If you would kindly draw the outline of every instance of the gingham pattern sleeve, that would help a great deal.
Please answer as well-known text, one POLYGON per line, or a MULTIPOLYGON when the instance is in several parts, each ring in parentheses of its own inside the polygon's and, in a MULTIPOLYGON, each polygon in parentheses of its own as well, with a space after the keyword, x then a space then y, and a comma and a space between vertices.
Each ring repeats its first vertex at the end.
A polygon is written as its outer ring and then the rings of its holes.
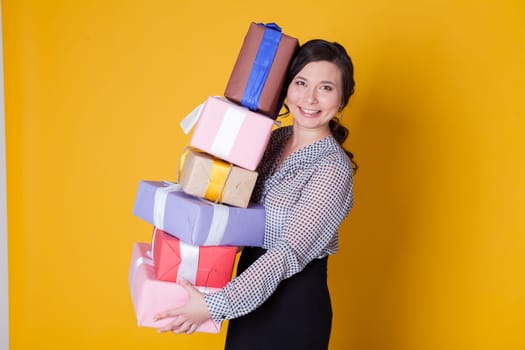
POLYGON ((221 290, 205 297, 212 319, 219 320, 235 318, 251 312, 263 303, 275 290, 281 281, 300 271, 313 259, 337 252, 337 230, 352 207, 352 170, 347 157, 333 139, 329 137, 298 152, 285 161, 278 172, 267 178, 261 191, 261 201, 267 210, 264 247, 268 250, 248 268, 221 290))

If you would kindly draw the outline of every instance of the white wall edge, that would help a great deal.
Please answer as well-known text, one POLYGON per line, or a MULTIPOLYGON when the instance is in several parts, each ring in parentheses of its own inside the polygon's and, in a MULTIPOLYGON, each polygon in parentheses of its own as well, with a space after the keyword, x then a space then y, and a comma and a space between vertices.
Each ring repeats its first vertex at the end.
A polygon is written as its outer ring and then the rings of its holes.
POLYGON ((8 303, 8 265, 7 232, 7 216, 6 177, 6 155, 5 132, 5 115, 4 84, 3 45, 2 20, 2 12, 0 6, 0 349, 9 349, 9 326, 8 303))

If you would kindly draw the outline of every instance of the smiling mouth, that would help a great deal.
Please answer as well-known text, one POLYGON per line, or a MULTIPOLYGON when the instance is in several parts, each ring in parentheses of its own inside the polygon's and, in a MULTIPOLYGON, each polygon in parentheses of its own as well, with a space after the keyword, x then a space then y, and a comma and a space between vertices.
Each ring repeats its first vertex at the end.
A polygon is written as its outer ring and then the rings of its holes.
POLYGON ((307 109, 302 107, 299 107, 302 112, 306 114, 311 115, 316 114, 320 112, 320 110, 307 109))

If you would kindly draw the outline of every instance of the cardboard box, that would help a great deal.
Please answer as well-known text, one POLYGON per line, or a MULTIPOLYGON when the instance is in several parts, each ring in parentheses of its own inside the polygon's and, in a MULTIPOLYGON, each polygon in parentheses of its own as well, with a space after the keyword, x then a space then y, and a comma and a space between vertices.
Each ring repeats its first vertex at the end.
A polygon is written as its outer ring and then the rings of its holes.
POLYGON ((239 246, 262 246, 265 227, 265 209, 261 204, 250 203, 247 208, 240 208, 222 204, 217 204, 195 196, 184 193, 179 185, 164 181, 146 181, 142 180, 139 184, 133 210, 134 215, 189 244, 201 246, 216 246, 220 245, 239 246))
MULTIPOLYGON (((150 327, 159 328, 165 326, 175 318, 172 317, 157 321, 153 320, 154 316, 161 312, 182 306, 187 302, 188 296, 186 290, 180 285, 174 282, 161 281, 156 278, 152 260, 150 256, 151 246, 146 243, 134 243, 128 279, 133 306, 136 314, 138 325, 142 327, 150 327)), ((197 332, 211 333, 220 333, 221 323, 209 319, 196 329, 197 332)), ((209 288, 198 288, 205 293, 212 293, 218 289, 209 288)))
POLYGON ((288 68, 299 44, 297 39, 281 33, 280 28, 262 24, 251 23, 243 43, 224 93, 225 97, 235 102, 273 118, 277 116, 282 105, 284 85, 288 68))
POLYGON ((243 168, 254 171, 258 165, 267 147, 273 127, 273 120, 261 114, 253 112, 246 108, 229 101, 216 97, 209 97, 197 111, 196 116, 197 121, 190 142, 191 146, 243 168))
POLYGON ((220 288, 224 287, 231 279, 237 252, 237 247, 227 246, 196 246, 190 245, 181 241, 175 237, 155 227, 152 242, 153 259, 157 279, 166 281, 177 282, 182 278, 196 286, 220 288))
POLYGON ((181 162, 182 164, 179 176, 179 181, 184 191, 189 194, 207 199, 214 202, 229 204, 235 206, 245 208, 248 206, 256 181, 258 175, 257 172, 248 170, 231 164, 206 153, 189 149, 184 152, 181 162))

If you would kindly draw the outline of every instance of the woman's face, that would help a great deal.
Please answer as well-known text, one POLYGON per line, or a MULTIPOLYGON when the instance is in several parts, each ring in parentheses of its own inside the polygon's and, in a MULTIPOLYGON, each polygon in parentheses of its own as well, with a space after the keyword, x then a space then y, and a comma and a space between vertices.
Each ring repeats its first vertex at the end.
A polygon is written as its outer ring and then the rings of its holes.
POLYGON ((293 79, 288 88, 287 95, 287 104, 291 112, 294 117, 294 121, 298 126, 309 129, 314 129, 329 130, 328 123, 335 115, 341 107, 342 95, 342 76, 338 67, 333 63, 326 61, 317 61, 306 64, 303 68, 293 79))

